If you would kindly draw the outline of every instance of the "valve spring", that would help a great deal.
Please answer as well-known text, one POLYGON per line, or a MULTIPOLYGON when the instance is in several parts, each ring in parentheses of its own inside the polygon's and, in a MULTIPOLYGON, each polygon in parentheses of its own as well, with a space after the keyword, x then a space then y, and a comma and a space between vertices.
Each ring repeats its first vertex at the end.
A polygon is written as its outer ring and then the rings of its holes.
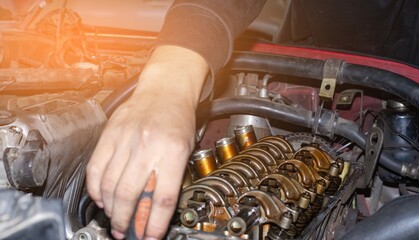
POLYGON ((331 181, 329 186, 326 190, 325 193, 327 195, 334 195, 337 191, 339 188, 341 184, 342 180, 340 177, 331 177, 331 181))
POLYGON ((303 211, 306 216, 307 216, 308 220, 308 221, 312 221, 311 220, 315 215, 316 214, 315 211, 313 204, 310 204, 308 208, 307 209, 303 211))
POLYGON ((294 239, 296 235, 296 233, 295 226, 293 226, 292 224, 291 229, 287 230, 283 229, 278 226, 272 224, 265 239, 266 240, 283 240, 294 239))
POLYGON ((302 211, 299 215, 299 216, 296 223, 295 224, 295 228, 297 235, 298 236, 308 224, 309 220, 308 216, 306 215, 304 211, 302 211))
POLYGON ((322 207, 324 198, 323 195, 317 195, 317 196, 314 202, 313 203, 313 212, 314 212, 313 216, 317 215, 320 211, 322 207))
POLYGON ((339 177, 331 177, 330 185, 329 186, 324 193, 325 194, 331 196, 335 194, 338 190, 340 186, 341 182, 342 184, 342 179, 339 177))

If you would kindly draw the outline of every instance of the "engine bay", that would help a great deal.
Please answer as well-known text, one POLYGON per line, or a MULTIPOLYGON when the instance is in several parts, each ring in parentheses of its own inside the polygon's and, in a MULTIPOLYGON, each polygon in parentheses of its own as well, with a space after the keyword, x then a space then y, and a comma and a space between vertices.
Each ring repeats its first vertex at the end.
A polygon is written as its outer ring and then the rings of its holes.
MULTIPOLYGON (((166 237, 170 239, 356 239, 358 233, 369 229, 362 222, 382 224, 371 228, 371 232, 363 235, 373 237, 385 231, 388 216, 406 210, 403 204, 397 204, 399 210, 393 210, 395 201, 414 206, 419 187, 419 68, 404 63, 351 53, 285 45, 245 38, 239 40, 230 61, 217 77, 212 95, 199 104, 197 111, 196 147, 189 160, 176 210, 166 237)), ((156 33, 84 25, 79 15, 69 9, 57 9, 38 16, 31 30, 0 30, 0 133, 2 160, 0 167, 0 239, 111 239, 109 220, 88 196, 85 185, 85 167, 107 121, 116 108, 130 96, 156 38, 156 33)), ((401 214, 400 219, 410 219, 401 214)))

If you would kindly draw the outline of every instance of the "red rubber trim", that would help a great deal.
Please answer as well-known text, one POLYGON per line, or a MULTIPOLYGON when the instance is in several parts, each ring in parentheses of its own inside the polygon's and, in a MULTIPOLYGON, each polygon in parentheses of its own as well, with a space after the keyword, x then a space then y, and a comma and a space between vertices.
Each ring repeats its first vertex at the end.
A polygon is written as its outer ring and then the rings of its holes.
POLYGON ((402 63, 387 60, 376 58, 356 55, 345 53, 314 49, 298 47, 294 47, 271 44, 261 43, 255 43, 250 47, 250 51, 258 52, 299 57, 309 58, 314 59, 325 60, 331 58, 345 60, 346 62, 356 64, 373 67, 393 72, 399 74, 419 83, 419 69, 413 67, 402 63))

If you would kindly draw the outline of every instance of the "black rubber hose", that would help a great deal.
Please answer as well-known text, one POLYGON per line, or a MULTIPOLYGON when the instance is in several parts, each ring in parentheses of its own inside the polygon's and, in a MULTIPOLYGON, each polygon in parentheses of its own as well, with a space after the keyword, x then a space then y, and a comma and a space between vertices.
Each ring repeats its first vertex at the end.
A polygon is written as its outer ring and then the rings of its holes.
POLYGON ((395 239, 400 240, 417 239, 419 235, 419 195, 409 195, 397 198, 381 208, 380 210, 370 217, 358 223, 341 238, 341 240, 375 239, 386 240, 391 240, 395 239))
POLYGON ((108 118, 109 118, 119 105, 120 105, 124 102, 130 97, 137 85, 137 83, 139 75, 137 74, 129 79, 119 88, 113 91, 101 104, 103 110, 108 118))
POLYGON ((198 124, 202 124, 208 119, 235 114, 248 114, 266 117, 271 119, 282 120, 286 122, 290 122, 303 127, 312 127, 313 112, 305 109, 297 108, 257 98, 237 97, 233 97, 231 98, 225 98, 219 99, 200 105, 197 111, 197 120, 198 124))
MULTIPOLYGON (((273 74, 281 74, 307 78, 321 80, 323 76, 323 69, 325 61, 321 60, 261 53, 247 52, 235 52, 228 66, 231 70, 244 71, 265 72, 273 74)), ((410 79, 398 74, 377 68, 347 63, 344 62, 341 66, 337 80, 339 84, 347 83, 378 89, 395 95, 407 101, 418 109, 419 107, 419 84, 410 79)))
POLYGON ((410 103, 417 108, 419 108, 419 84, 401 75, 380 69, 375 68, 366 66, 352 64, 346 63, 342 63, 341 69, 338 80, 344 83, 353 84, 369 87, 382 90, 392 94, 401 98, 405 100, 410 103))
POLYGON ((323 68, 325 61, 321 60, 297 57, 289 56, 266 54, 267 53, 244 52, 234 52, 230 61, 227 67, 229 69, 240 71, 245 71, 260 72, 278 74, 321 80, 323 77, 323 68))
POLYGON ((344 137, 351 140, 353 142, 359 146, 364 147, 366 143, 366 137, 364 133, 361 130, 358 124, 352 121, 346 119, 340 118, 339 118, 337 122, 337 124, 335 132, 336 134, 344 137))
MULTIPOLYGON (((304 109, 296 108, 282 104, 276 103, 258 98, 231 97, 233 98, 228 98, 218 99, 200 106, 197 112, 197 122, 203 124, 205 120, 217 117, 239 114, 250 114, 290 123, 309 128, 313 127, 314 123, 314 112, 304 109)), ((359 125, 354 122, 345 119, 339 118, 337 122, 336 131, 335 133, 350 140, 365 150, 366 135, 359 129, 359 125)), ((401 172, 402 163, 399 163, 386 153, 382 152, 379 160, 381 164, 390 170, 399 173, 401 172)))

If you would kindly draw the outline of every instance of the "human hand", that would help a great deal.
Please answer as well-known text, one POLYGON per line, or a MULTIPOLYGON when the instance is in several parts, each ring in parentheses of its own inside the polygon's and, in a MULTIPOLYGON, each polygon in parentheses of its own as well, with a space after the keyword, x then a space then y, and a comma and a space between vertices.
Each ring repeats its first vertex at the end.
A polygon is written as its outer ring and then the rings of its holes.
POLYGON ((87 167, 87 186, 89 194, 99 207, 103 207, 105 212, 111 219, 112 233, 115 238, 122 239, 127 228, 140 194, 143 190, 147 180, 154 170, 156 176, 156 185, 152 202, 152 207, 144 237, 162 238, 166 231, 171 217, 176 205, 185 166, 188 158, 193 148, 195 129, 195 112, 200 92, 208 70, 205 60, 199 55, 189 50, 173 46, 164 46, 156 49, 141 74, 137 88, 131 97, 114 112, 107 124, 87 167))

